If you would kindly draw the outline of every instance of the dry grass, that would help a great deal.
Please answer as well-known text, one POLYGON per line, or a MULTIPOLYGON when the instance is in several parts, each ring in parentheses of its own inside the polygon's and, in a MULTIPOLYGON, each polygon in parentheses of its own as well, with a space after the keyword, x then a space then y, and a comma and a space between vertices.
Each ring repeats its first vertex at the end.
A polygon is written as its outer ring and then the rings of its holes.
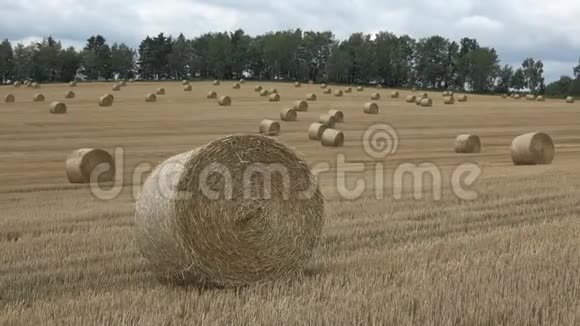
MULTIPOLYGON (((369 182, 369 192, 356 201, 340 201, 333 173, 322 174, 320 184, 327 200, 328 214, 322 241, 303 277, 231 290, 170 287, 158 282, 138 253, 133 241, 134 191, 143 180, 138 179, 134 188, 132 171, 143 161, 154 165, 175 154, 190 150, 229 133, 256 133, 256 126, 263 118, 278 119, 281 105, 290 105, 304 96, 305 89, 314 92, 320 86, 264 83, 265 88, 277 87, 284 96, 282 103, 269 103, 255 94, 251 82, 236 95, 235 109, 223 111, 205 97, 208 87, 225 94, 232 84, 210 87, 210 82, 192 84, 194 92, 183 93, 181 83, 133 83, 116 96, 114 109, 100 110, 95 100, 111 88, 109 83, 79 84, 76 98, 65 101, 70 113, 59 116, 47 114, 45 105, 32 102, 35 89, 0 86, 0 98, 11 92, 19 101, 0 105, 0 135, 2 143, 0 178, 0 325, 98 324, 103 325, 276 324, 511 325, 578 325, 580 321, 580 177, 577 170, 580 157, 580 105, 548 99, 544 102, 508 101, 498 97, 471 96, 460 106, 445 106, 440 94, 430 94, 434 101, 431 110, 403 104, 410 91, 399 90, 401 99, 384 98, 378 102, 381 108, 379 115, 366 115, 359 109, 372 93, 368 91, 346 94, 341 98, 321 96, 297 122, 285 123, 278 139, 302 153, 308 162, 334 162, 337 153, 344 153, 348 161, 364 163, 370 171, 348 173, 348 184, 353 187, 357 177, 369 182), (376 162, 365 155, 360 143, 364 129, 374 122, 387 122, 400 132, 399 153, 382 162, 387 176, 402 162, 431 162, 441 167, 446 183, 441 201, 414 200, 406 189, 402 200, 394 200, 391 182, 383 187, 386 199, 374 200, 371 171, 376 162), (85 185, 70 185, 63 171, 65 155, 78 147, 97 147, 110 151, 122 145, 126 152, 124 191, 113 201, 96 200, 85 185), (513 166, 508 148, 515 136, 536 130, 550 134, 556 146, 556 156, 551 165, 513 166), (345 137, 343 148, 323 147, 320 142, 307 140, 308 125, 330 109, 344 111, 349 120, 339 126, 345 137), (477 200, 464 203, 448 192, 450 170, 462 162, 478 162, 485 172, 475 188, 480 194, 477 200), (479 134, 484 145, 482 153, 462 155, 453 153, 453 140, 459 133, 479 134), (161 105, 143 106, 143 95, 163 85, 170 95, 158 99, 161 105)), ((46 101, 60 100, 68 85, 42 85, 46 101)))

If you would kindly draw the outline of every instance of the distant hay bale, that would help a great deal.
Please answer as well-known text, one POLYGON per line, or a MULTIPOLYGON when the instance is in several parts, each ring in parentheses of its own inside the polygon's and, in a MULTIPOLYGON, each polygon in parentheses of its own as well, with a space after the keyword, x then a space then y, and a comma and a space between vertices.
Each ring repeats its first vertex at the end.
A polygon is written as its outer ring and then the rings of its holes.
POLYGON ((525 165, 548 164, 552 163, 555 155, 555 150, 553 141, 547 134, 539 132, 533 132, 519 136, 514 139, 511 145, 511 152, 512 160, 515 165, 525 165))
POLYGON ((321 240, 324 221, 324 199, 306 162, 297 156, 291 149, 272 138, 259 135, 237 135, 218 139, 192 151, 172 157, 157 167, 145 182, 142 193, 136 204, 135 237, 137 247, 157 277, 164 281, 183 285, 229 287, 239 287, 263 281, 272 281, 289 277, 302 271, 312 256, 313 250, 321 240), (283 167, 283 174, 271 169, 283 167), (252 174, 250 168, 261 169, 252 174), (221 169, 216 171, 216 163, 221 169))
POLYGON ((319 119, 319 122, 328 128, 334 128, 335 124, 336 124, 336 120, 334 116, 327 114, 322 114, 319 119))
POLYGON ((22 86, 20 85, 22 85, 20 81, 15 81, 13 84, 13 86, 17 88, 20 87, 22 86))
POLYGON ((105 94, 99 98, 99 103, 98 101, 99 106, 104 107, 111 107, 114 101, 114 96, 111 94, 105 94))
POLYGON ((254 91, 258 93, 262 91, 263 89, 264 88, 260 85, 259 85, 255 87, 254 90, 254 91))
POLYGON ((421 100, 422 102, 423 97, 419 96, 417 96, 415 100, 415 104, 418 106, 422 105, 421 104, 421 100))
POLYGON ((33 101, 36 102, 44 102, 45 100, 45 98, 43 94, 38 93, 33 96, 33 101))
POLYGON ((108 152, 100 149, 83 148, 74 151, 67 156, 65 166, 66 176, 70 183, 75 183, 108 182, 114 180, 115 170, 115 166, 113 158, 108 152), (92 173, 95 179, 91 180, 92 173))
POLYGON ((265 97, 265 96, 269 96, 270 93, 269 92, 267 89, 262 89, 260 92, 260 96, 265 97))
POLYGON ((416 96, 412 95, 410 95, 406 97, 406 102, 409 103, 415 103, 416 99, 416 96))
POLYGON ((373 93, 371 96, 371 100, 380 100, 381 97, 379 93, 373 93))
POLYGON ((431 98, 424 98, 422 99, 421 100, 420 105, 423 107, 431 107, 433 102, 431 98))
POLYGON ((399 98, 400 95, 398 91, 393 91, 391 94, 391 98, 399 98))
POLYGON ((280 95, 276 93, 274 93, 269 96, 269 102, 279 102, 280 100, 280 95))
POLYGON ((364 91, 364 87, 362 86, 358 86, 357 89, 358 92, 360 92, 364 91))
POLYGON ((245 79, 243 78, 242 77, 239 81, 240 84, 244 84, 245 83, 245 79))
POLYGON ((331 116, 333 116, 337 124, 338 123, 343 123, 344 121, 344 115, 342 111, 338 110, 329 110, 328 113, 331 116))
POLYGON ((183 88, 183 89, 185 92, 189 92, 192 91, 192 85, 185 85, 183 88))
POLYGON ((55 114, 65 114, 67 111, 67 105, 61 102, 55 101, 50 104, 50 113, 55 114))
POLYGON ((352 92, 352 88, 351 87, 347 87, 346 89, 345 87, 344 93, 351 93, 352 92))
POLYGON ((278 94, 278 90, 275 88, 271 88, 269 91, 270 94, 278 94))
POLYGON ((30 87, 35 88, 33 89, 37 89, 40 88, 40 84, 36 82, 32 82, 30 85, 30 87))
POLYGON ((503 99, 507 99, 508 95, 507 94, 503 94, 501 95, 503 99))
POLYGON ((316 101, 317 99, 317 95, 313 93, 308 93, 306 96, 306 100, 309 101, 316 101))
POLYGON ((446 96, 448 97, 444 97, 444 104, 451 105, 455 103, 455 100, 453 96, 446 96))
POLYGON ((308 83, 309 85, 313 85, 314 83, 314 81, 313 80, 309 80, 308 83))
POLYGON ((539 96, 535 99, 540 102, 544 102, 545 101, 545 97, 540 95, 541 96, 539 96))
POLYGON ((301 87, 301 83, 299 82, 295 82, 294 85, 294 87, 299 88, 301 87))
POLYGON ((467 95, 463 94, 457 96, 457 101, 460 102, 466 102, 467 100, 467 95))
POLYGON ((367 114, 378 114, 379 112, 379 108, 377 104, 373 102, 369 102, 365 103, 363 108, 363 112, 367 114))
POLYGON ((264 135, 271 136, 275 136, 279 135, 280 131, 280 124, 277 122, 272 120, 264 119, 266 120, 262 120, 259 126, 259 133, 264 135))
POLYGON ((449 97, 454 96, 454 92, 450 91, 444 91, 442 94, 443 97, 449 97))
POLYGON ((219 106, 230 106, 232 103, 232 101, 230 97, 228 96, 221 96, 218 98, 218 102, 219 106))
POLYGON ((521 98, 520 94, 513 94, 512 98, 516 100, 519 100, 521 98))
POLYGON ((220 86, 221 82, 218 80, 214 80, 213 83, 214 86, 220 86))
POLYGON ((158 88, 156 92, 157 95, 165 95, 166 93, 166 92, 165 88, 158 88))
POLYGON ((136 81, 133 79, 129 79, 129 83, 133 83, 136 81))
POLYGON ((119 91, 121 90, 121 86, 120 84, 116 84, 112 87, 112 91, 119 91))
POLYGON ((182 85, 185 86, 190 85, 190 82, 187 80, 182 80, 182 85))
POLYGON ((420 97, 423 98, 428 98, 429 97, 428 93, 424 92, 420 94, 420 97))
POLYGON ((323 83, 320 85, 321 89, 326 89, 327 88, 327 84, 323 83))
POLYGON ((534 101, 536 100, 536 96, 532 94, 528 94, 527 96, 526 94, 526 99, 529 101, 534 101))
POLYGON ((308 111, 309 106, 308 102, 307 102, 303 100, 298 100, 293 103, 293 107, 296 111, 300 112, 304 112, 308 111))
POLYGON ((67 99, 71 99, 75 98, 76 95, 75 94, 73 91, 69 91, 67 92, 66 92, 64 97, 67 99))
POLYGON ((145 101, 148 102, 155 102, 157 101, 157 97, 156 94, 152 93, 148 93, 146 96, 145 101))
POLYGON ((123 79, 121 81, 120 79, 119 85, 122 87, 126 87, 127 85, 127 81, 123 79))
POLYGON ((233 84, 232 88, 235 89, 239 89, 241 88, 241 84, 236 82, 236 83, 233 84))
POLYGON ((342 97, 343 95, 343 91, 341 90, 336 90, 334 94, 336 97, 342 97))
POLYGON ((7 103, 14 103, 15 101, 15 96, 12 94, 7 94, 4 99, 4 102, 7 103))
POLYGON ((481 142, 479 136, 470 134, 462 134, 464 135, 459 135, 456 139, 454 144, 454 148, 456 153, 481 153, 481 142))
POLYGON ((567 103, 571 104, 575 102, 575 101, 574 97, 570 96, 569 95, 566 99, 566 103, 567 103))
POLYGON ((322 135, 327 128, 326 126, 320 123, 313 123, 309 126, 308 133, 309 139, 314 140, 320 140, 322 136, 322 135))
POLYGON ((321 137, 321 142, 323 146, 336 147, 338 147, 343 146, 344 142, 344 134, 340 131, 333 129, 326 129, 323 133, 321 137))
POLYGON ((24 86, 30 87, 30 81, 29 80, 25 80, 23 83, 24 86))
POLYGON ((332 89, 330 88, 325 88, 323 91, 324 94, 330 94, 332 93, 332 89))
POLYGON ((382 84, 377 84, 376 87, 378 89, 382 89, 383 88, 382 84))
POLYGON ((209 93, 208 91, 207 98, 209 99, 213 99, 217 98, 218 94, 214 91, 210 91, 209 93))
POLYGON ((298 116, 297 111, 293 108, 286 108, 281 110, 280 115, 281 120, 289 122, 296 121, 298 116))

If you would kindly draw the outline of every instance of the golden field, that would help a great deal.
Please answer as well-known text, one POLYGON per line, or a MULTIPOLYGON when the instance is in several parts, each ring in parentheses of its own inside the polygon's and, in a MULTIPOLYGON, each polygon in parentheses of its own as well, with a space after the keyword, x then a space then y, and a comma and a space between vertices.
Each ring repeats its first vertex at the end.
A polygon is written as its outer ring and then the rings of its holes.
POLYGON ((68 85, 42 85, 41 89, 0 87, 0 99, 12 92, 17 102, 0 104, 0 325, 88 325, 208 325, 212 324, 319 325, 580 325, 580 104, 566 104, 562 99, 539 102, 470 95, 468 102, 445 106, 440 93, 430 93, 434 106, 426 109, 403 101, 410 91, 402 89, 400 99, 390 99, 391 90, 366 89, 339 97, 324 94, 318 85, 261 83, 264 88, 278 88, 282 101, 273 104, 253 91, 257 83, 249 82, 234 90, 230 81, 214 87, 208 82, 192 82, 193 90, 185 93, 180 83, 156 83, 136 82, 117 92, 111 91, 112 83, 78 83, 75 99, 64 99, 68 85), (320 176, 320 186, 327 200, 327 218, 322 241, 305 273, 291 279, 234 289, 200 289, 167 286, 156 281, 134 244, 132 231, 135 197, 144 178, 134 179, 135 168, 152 167, 167 158, 232 133, 256 133, 261 119, 279 120, 279 111, 309 93, 317 93, 318 100, 310 103, 309 112, 299 112, 298 122, 283 122, 279 138, 313 164, 328 163, 332 168, 320 176), (65 176, 64 163, 68 152, 85 147, 101 148, 113 153, 117 147, 124 149, 123 191, 112 200, 97 200, 86 185, 70 185, 65 176), (533 131, 547 132, 556 143, 556 158, 550 166, 513 166, 508 148, 514 136, 533 131), (440 168, 443 178, 442 200, 433 200, 428 186, 423 199, 413 199, 411 184, 397 184, 392 175, 403 163, 432 163, 440 168), (330 109, 343 110, 346 122, 336 126, 345 133, 345 146, 331 149, 307 138, 308 125, 330 109), (369 157, 363 149, 363 132, 375 123, 387 123, 399 132, 399 150, 382 161, 369 157), (477 163, 483 174, 470 188, 480 194, 474 201, 462 201, 451 192, 450 175, 461 163, 477 163), (341 199, 334 170, 339 153, 350 162, 363 163, 366 170, 347 175, 349 187, 359 180, 366 181, 366 191, 359 199, 341 199), (454 137, 465 132, 480 135, 484 147, 480 154, 459 155, 453 152, 454 137), (363 115, 363 106, 377 90, 381 94, 379 115, 363 115), (231 107, 221 107, 205 96, 210 89, 233 99, 231 107), (375 169, 380 162, 386 181, 380 186, 384 198, 376 199, 375 169), (56 99, 67 103, 68 114, 49 114, 49 104, 56 99), (98 97, 108 92, 116 96, 111 108, 98 107, 98 97), (167 92, 154 103, 145 103, 145 95, 165 86, 167 92), (402 199, 394 199, 395 188, 400 186, 406 191, 402 199), (46 102, 33 103, 34 93, 44 93, 46 102))

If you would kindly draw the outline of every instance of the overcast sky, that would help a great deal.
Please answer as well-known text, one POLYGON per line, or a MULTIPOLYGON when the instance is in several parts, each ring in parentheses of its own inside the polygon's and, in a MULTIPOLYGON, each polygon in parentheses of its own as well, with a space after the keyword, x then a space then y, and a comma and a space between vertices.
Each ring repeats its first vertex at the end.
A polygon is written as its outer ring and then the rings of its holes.
POLYGON ((389 31, 399 34, 408 34, 416 38, 438 34, 456 41, 465 36, 477 38, 482 46, 491 46, 497 48, 502 64, 520 65, 524 58, 530 56, 544 61, 546 80, 553 81, 563 74, 570 75, 580 56, 580 0, 334 0, 330 2, 311 0, 272 1, 266 0, 139 0, 0 0, 0 38, 26 42, 50 35, 62 41, 66 45, 81 46, 90 35, 100 33, 110 42, 124 42, 135 47, 145 35, 155 35, 161 32, 177 36, 181 31, 189 38, 206 32, 232 30, 241 28, 251 35, 259 34, 267 31, 300 28, 304 30, 332 30, 340 40, 355 32, 373 33, 379 31, 389 31))

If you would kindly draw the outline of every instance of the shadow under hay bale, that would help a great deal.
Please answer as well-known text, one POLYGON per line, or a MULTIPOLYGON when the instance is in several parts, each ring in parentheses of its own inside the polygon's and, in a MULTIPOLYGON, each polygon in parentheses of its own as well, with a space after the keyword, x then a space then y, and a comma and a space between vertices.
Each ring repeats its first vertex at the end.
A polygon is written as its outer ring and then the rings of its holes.
POLYGON ((513 141, 510 148, 512 159, 514 165, 530 165, 551 164, 555 155, 555 149, 553 141, 547 134, 539 132, 533 132, 516 137, 513 141))
POLYGON ((115 173, 115 166, 113 158, 109 153, 100 149, 84 148, 75 151, 68 155, 65 165, 66 173, 68 179, 70 183, 108 182, 113 180, 115 173))

